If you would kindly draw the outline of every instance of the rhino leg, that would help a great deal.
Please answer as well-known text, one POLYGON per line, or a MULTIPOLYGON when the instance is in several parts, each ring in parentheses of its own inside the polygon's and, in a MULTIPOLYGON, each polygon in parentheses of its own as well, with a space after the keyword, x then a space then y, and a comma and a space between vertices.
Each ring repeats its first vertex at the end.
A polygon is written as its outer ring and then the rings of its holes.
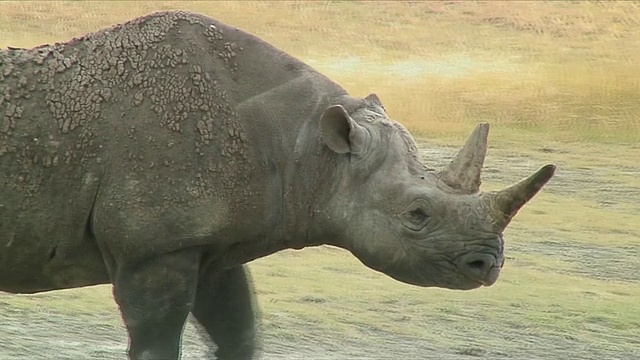
POLYGON ((251 277, 246 266, 241 265, 227 270, 222 273, 212 270, 202 273, 198 286, 196 297, 192 313, 198 322, 205 328, 211 339, 218 347, 216 358, 222 360, 246 360, 253 359, 255 355, 257 338, 256 325, 257 305, 255 299, 251 277))
POLYGON ((180 344, 182 332, 196 292, 200 257, 196 251, 184 250, 154 257, 142 262, 119 264, 114 279, 114 297, 119 306, 130 339, 128 353, 130 359, 178 359, 180 355, 180 344))

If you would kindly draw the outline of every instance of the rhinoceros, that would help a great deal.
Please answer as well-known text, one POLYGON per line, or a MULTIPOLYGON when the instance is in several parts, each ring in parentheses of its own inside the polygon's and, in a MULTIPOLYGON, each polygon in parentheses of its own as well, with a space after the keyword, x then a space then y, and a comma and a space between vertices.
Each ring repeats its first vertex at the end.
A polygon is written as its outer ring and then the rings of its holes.
POLYGON ((513 186, 494 192, 480 192, 480 175, 487 148, 488 124, 479 124, 456 158, 440 172, 422 164, 414 139, 405 127, 390 118, 376 94, 362 98, 349 95, 345 89, 304 63, 251 34, 202 15, 177 10, 150 14, 67 42, 27 49, 7 48, 0 54, 0 290, 11 293, 33 293, 110 283, 129 336, 128 355, 131 359, 178 359, 182 332, 189 312, 201 324, 217 347, 216 356, 221 359, 251 359, 256 353, 256 304, 246 263, 282 250, 329 244, 349 251, 367 266, 400 281, 417 286, 467 290, 494 284, 503 266, 503 231, 515 214, 554 175, 555 165, 548 165, 513 186))

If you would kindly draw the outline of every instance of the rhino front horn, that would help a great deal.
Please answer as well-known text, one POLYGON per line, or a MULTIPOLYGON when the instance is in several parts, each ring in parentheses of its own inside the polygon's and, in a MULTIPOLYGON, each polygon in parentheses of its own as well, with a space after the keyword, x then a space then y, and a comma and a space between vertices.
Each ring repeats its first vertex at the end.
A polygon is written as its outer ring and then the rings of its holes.
POLYGON ((520 209, 532 198, 536 195, 539 191, 550 179, 555 174, 556 167, 553 163, 545 166, 529 177, 512 186, 497 192, 488 194, 491 203, 492 215, 499 230, 503 230, 520 209))
POLYGON ((481 173, 487 150, 487 140, 489 128, 489 123, 482 123, 477 125, 473 132, 454 160, 443 170, 439 174, 439 178, 449 186, 465 194, 473 194, 478 192, 481 184, 481 173))

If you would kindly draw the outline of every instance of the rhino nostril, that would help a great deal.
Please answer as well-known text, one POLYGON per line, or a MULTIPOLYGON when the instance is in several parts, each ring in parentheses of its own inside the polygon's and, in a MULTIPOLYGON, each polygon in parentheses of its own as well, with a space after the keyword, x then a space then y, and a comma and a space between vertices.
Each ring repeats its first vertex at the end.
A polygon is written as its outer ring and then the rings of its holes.
POLYGON ((466 272, 473 276, 484 277, 488 275, 492 270, 493 267, 497 265, 497 260, 493 257, 489 255, 475 255, 477 256, 472 256, 463 262, 464 266, 466 272))
POLYGON ((493 284, 497 279, 499 275, 501 267, 498 265, 500 260, 493 255, 481 253, 477 253, 473 254, 469 254, 460 260, 460 269, 461 273, 472 280, 479 282, 486 286, 493 284))
POLYGON ((481 269, 485 268, 485 261, 481 260, 474 260, 476 261, 472 261, 467 264, 471 269, 478 270, 483 270, 481 269))

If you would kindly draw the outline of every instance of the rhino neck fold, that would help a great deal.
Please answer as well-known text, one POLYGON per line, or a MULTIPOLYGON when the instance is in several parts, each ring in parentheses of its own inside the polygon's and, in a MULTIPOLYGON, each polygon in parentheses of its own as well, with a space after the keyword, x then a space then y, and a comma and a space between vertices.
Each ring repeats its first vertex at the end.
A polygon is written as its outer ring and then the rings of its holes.
POLYGON ((282 194, 283 202, 283 238, 286 248, 299 249, 310 246, 329 245, 343 247, 337 231, 331 224, 329 204, 339 182, 336 178, 338 174, 338 164, 333 153, 321 142, 318 121, 322 112, 330 104, 342 101, 343 94, 334 98, 319 102, 315 114, 307 119, 299 129, 293 149, 284 170, 282 194))

